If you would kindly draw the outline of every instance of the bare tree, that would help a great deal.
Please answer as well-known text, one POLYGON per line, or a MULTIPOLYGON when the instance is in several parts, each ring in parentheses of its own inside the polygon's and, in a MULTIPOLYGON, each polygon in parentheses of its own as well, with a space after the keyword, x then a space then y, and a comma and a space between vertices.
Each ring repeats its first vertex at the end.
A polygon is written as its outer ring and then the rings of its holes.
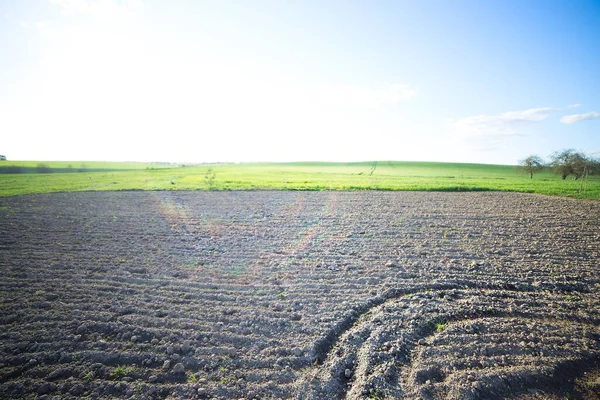
POLYGON ((597 169, 598 161, 594 159, 572 149, 567 149, 559 152, 555 152, 551 157, 551 164, 553 167, 556 174, 561 175, 562 179, 566 179, 569 175, 573 175, 575 181, 582 177, 587 177, 587 175, 593 173, 597 169))
POLYGON ((540 157, 536 155, 531 155, 524 159, 519 161, 519 164, 521 171, 529 173, 531 179, 533 178, 534 172, 541 170, 544 166, 544 160, 540 157))

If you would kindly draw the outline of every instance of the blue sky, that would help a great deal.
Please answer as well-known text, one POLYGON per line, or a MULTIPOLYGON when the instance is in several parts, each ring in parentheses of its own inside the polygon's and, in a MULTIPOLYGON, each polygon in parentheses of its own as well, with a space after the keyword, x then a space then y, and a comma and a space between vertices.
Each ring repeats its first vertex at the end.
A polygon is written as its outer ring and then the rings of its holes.
POLYGON ((512 164, 533 153, 546 157, 554 151, 569 147, 600 156, 600 1, 491 1, 432 0, 406 1, 314 1, 74 0, 0 0, 0 152, 10 159, 33 160, 236 161, 279 161, 324 160, 330 161, 395 160, 446 161, 512 164))

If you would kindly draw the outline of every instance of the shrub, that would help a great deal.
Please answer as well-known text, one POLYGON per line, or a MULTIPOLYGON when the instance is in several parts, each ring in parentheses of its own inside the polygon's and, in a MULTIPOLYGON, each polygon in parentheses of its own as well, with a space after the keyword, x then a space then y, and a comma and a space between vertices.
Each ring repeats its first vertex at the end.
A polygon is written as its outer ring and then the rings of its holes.
POLYGON ((52 171, 51 167, 46 164, 40 163, 36 165, 36 172, 39 173, 51 173, 52 171))
POLYGON ((18 166, 0 166, 0 174, 18 174, 23 173, 23 171, 22 167, 18 166))

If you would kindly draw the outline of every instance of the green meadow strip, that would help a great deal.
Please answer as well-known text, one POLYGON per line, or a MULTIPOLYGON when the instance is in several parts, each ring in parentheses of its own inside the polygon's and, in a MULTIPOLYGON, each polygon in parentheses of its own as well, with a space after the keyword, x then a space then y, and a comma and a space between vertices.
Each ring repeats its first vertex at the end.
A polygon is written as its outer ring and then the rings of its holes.
POLYGON ((24 162, 2 161, 0 165, 0 196, 9 196, 38 193, 121 190, 350 190, 470 191, 505 191, 544 194, 596 200, 600 199, 600 176, 594 174, 585 180, 562 179, 547 168, 536 173, 532 179, 515 166, 499 165, 424 162, 404 162, 390 161, 343 163, 309 162, 299 163, 254 163, 189 165, 157 163, 61 162, 28 161, 24 162))

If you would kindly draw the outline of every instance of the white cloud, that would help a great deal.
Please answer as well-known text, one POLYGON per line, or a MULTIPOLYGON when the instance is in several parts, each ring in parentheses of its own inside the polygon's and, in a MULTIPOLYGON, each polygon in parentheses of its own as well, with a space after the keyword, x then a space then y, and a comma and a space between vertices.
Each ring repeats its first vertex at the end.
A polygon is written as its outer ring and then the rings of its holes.
POLYGON ((47 21, 35 21, 31 22, 25 21, 20 21, 19 24, 22 28, 26 29, 33 28, 31 27, 38 29, 38 30, 42 30, 46 29, 48 24, 47 21))
POLYGON ((581 107, 581 104, 575 103, 577 104, 572 104, 567 107, 567 108, 571 109, 572 108, 576 108, 581 107))
POLYGON ((541 108, 535 108, 518 111, 512 111, 497 115, 492 116, 486 115, 479 115, 450 121, 454 128, 464 135, 469 136, 511 136, 524 135, 515 128, 525 123, 530 123, 539 122, 545 120, 551 112, 556 111, 556 108, 546 107, 541 108))
POLYGON ((87 0, 50 0, 51 3, 59 5, 65 12, 85 12, 90 6, 90 2, 87 0))
POLYGON ((585 120, 589 120, 600 119, 600 112, 587 112, 589 113, 575 114, 567 115, 562 117, 560 120, 561 123, 570 124, 571 124, 585 120))
POLYGON ((142 0, 60 0, 48 0, 52 3, 61 7, 63 12, 70 14, 80 14, 78 13, 90 14, 97 18, 110 20, 125 15, 130 11, 142 5, 142 0))
POLYGON ((389 105, 398 103, 413 98, 418 95, 418 88, 404 84, 393 84, 383 87, 377 88, 373 88, 354 85, 348 85, 326 86, 317 88, 317 96, 320 101, 327 105, 347 105, 370 106, 389 105))

